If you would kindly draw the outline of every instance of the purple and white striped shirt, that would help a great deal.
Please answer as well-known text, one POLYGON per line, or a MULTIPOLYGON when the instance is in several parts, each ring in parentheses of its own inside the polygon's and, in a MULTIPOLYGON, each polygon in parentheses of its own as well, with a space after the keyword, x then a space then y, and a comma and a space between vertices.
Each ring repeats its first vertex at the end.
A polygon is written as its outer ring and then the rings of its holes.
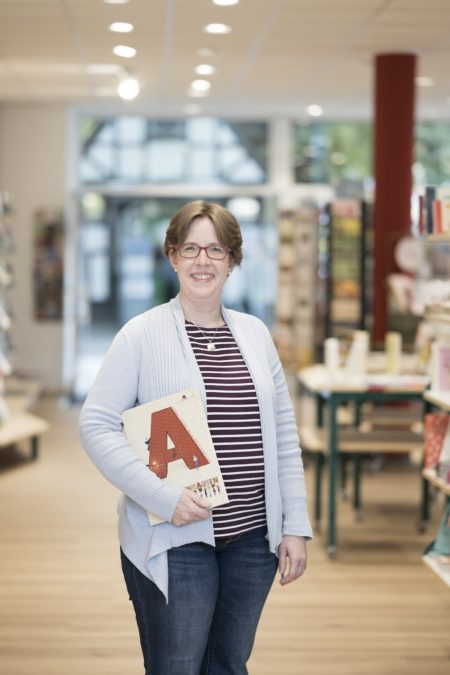
POLYGON ((214 536, 219 537, 233 536, 266 525, 264 471, 264 463, 259 406, 253 381, 240 351, 227 325, 217 328, 200 328, 186 320, 186 330, 204 382, 207 402, 207 421, 230 502, 213 510, 214 536), (211 340, 215 343, 215 351, 209 351, 207 347, 211 340))

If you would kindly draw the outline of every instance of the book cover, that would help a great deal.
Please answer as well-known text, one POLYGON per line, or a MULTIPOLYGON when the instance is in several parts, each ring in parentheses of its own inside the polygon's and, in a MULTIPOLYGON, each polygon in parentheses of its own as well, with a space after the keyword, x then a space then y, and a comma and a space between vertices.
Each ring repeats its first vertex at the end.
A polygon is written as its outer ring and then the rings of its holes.
POLYGON ((428 413, 425 417, 425 430, 424 439, 425 447, 424 468, 435 468, 439 463, 442 449, 449 425, 449 415, 440 413, 428 413))
POLYGON ((432 204, 433 226, 433 234, 443 234, 443 226, 442 201, 438 199, 435 199, 432 204))
MULTIPOLYGON (((211 503, 212 508, 227 503, 228 498, 205 415, 197 389, 189 389, 124 411, 122 416, 125 435, 131 447, 142 460, 161 480, 188 488, 211 503)), ((164 522, 158 515, 149 512, 148 517, 152 525, 164 522)))
POLYGON ((437 342, 432 343, 432 389, 439 391, 450 391, 450 344, 445 344, 437 342))
POLYGON ((426 229, 427 233, 432 234, 433 232, 433 202, 436 197, 436 189, 431 186, 427 186, 425 192, 425 199, 426 221, 426 229))

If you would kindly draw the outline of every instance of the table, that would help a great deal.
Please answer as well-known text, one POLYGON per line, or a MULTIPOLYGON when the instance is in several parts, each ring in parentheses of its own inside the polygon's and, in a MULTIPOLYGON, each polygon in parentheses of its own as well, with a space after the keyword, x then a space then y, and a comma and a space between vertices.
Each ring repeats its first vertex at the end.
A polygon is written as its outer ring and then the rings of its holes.
MULTIPOLYGON (((331 375, 322 364, 302 369, 298 374, 299 390, 313 396, 316 401, 317 427, 324 427, 324 405, 328 407, 328 421, 327 446, 329 465, 327 531, 327 548, 329 556, 333 557, 337 550, 336 495, 337 458, 340 451, 338 438, 337 410, 340 405, 354 401, 358 406, 366 401, 379 402, 419 401, 424 404, 423 394, 429 383, 428 376, 411 374, 389 375, 385 373, 370 373, 366 375, 351 376, 343 370, 331 375)), ((356 418, 355 425, 359 422, 356 418)))

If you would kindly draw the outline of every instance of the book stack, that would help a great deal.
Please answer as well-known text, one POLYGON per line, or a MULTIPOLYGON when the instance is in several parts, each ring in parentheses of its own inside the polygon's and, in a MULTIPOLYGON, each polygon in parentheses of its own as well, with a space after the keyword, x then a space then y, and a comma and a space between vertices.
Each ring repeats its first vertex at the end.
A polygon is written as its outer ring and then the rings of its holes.
POLYGON ((419 197, 419 231, 421 234, 442 235, 450 234, 450 190, 448 186, 439 188, 430 186, 425 189, 425 194, 419 197))

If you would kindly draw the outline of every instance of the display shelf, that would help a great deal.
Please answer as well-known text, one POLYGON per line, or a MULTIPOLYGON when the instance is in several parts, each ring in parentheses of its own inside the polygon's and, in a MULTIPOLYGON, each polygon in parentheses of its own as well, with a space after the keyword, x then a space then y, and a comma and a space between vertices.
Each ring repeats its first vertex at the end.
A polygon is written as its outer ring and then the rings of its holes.
POLYGON ((449 323, 450 325, 450 312, 438 312, 432 311, 434 312, 426 312, 424 317, 426 321, 444 323, 449 323))
POLYGON ((450 412, 450 392, 442 391, 428 390, 424 392, 424 398, 429 402, 438 407, 450 412))
POLYGON ((424 563, 436 573, 446 584, 450 587, 450 564, 446 563, 440 562, 438 558, 429 555, 425 555, 422 559, 424 563))
POLYGON ((318 218, 318 211, 315 207, 304 205, 295 210, 280 212, 278 221, 279 237, 278 262, 278 285, 274 336, 281 359, 285 367, 295 369, 312 363, 314 354, 314 322, 315 318, 314 293, 316 278, 316 234, 318 218))
POLYGON ((422 473, 423 477, 434 486, 447 495, 450 496, 450 484, 445 483, 442 479, 439 478, 435 470, 431 468, 425 468, 422 473))
POLYGON ((445 243, 450 243, 450 233, 445 233, 447 234, 432 234, 422 235, 426 242, 427 241, 445 243))

